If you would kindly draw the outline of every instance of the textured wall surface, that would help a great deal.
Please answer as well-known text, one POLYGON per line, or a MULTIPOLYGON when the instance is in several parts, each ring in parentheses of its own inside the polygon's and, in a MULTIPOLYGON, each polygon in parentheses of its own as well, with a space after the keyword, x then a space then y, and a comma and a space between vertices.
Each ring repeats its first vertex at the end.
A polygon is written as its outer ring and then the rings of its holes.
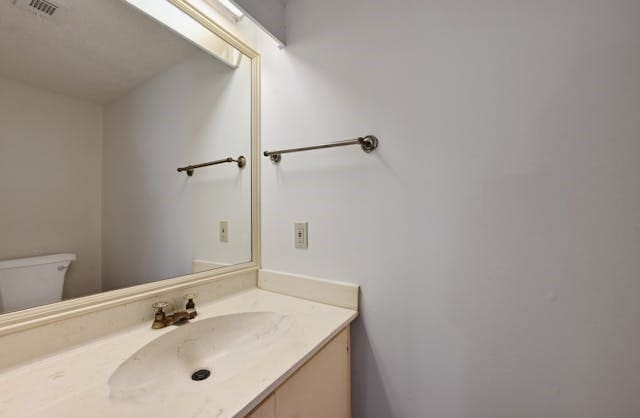
POLYGON ((368 156, 355 147, 284 156, 278 167, 262 159, 263 267, 361 283, 363 312, 353 332, 353 398, 355 418, 423 417, 444 418, 637 418, 640 414, 640 302, 640 2, 627 0, 596 1, 416 0, 291 0, 287 7, 287 47, 282 51, 249 30, 243 36, 263 53, 263 149, 311 144, 375 132, 381 139, 380 149, 368 156), (294 250, 293 222, 309 221, 309 250, 294 250))

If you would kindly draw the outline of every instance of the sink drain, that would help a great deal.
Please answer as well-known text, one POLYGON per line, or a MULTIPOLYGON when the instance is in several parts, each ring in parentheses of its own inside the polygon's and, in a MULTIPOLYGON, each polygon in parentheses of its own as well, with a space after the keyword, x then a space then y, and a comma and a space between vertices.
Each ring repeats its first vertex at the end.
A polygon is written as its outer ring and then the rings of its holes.
POLYGON ((193 381, 201 381, 206 380, 209 376, 210 378, 211 373, 209 370, 205 369, 200 369, 193 373, 191 377, 193 381))

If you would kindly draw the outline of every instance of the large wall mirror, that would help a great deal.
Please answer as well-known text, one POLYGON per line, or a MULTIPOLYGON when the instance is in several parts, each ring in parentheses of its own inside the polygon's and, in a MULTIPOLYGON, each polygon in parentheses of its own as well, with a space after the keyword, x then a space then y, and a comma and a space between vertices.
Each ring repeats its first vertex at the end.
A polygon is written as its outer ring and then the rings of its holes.
POLYGON ((229 271, 231 266, 255 264, 252 206, 255 202, 255 168, 257 136, 257 58, 230 43, 180 1, 92 0, 0 0, 0 313, 5 314, 39 306, 178 277, 201 277, 216 269, 229 271))

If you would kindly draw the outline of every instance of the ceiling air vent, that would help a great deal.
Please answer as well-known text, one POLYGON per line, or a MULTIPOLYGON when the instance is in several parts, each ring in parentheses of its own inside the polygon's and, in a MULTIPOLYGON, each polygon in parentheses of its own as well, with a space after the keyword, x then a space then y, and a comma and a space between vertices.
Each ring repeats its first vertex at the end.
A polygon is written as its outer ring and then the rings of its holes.
POLYGON ((64 16, 67 9, 58 2, 55 3, 49 0, 9 0, 9 2, 14 4, 16 7, 29 12, 34 15, 39 16, 48 20, 52 18, 51 22, 58 22, 64 16))
POLYGON ((58 6, 48 1, 44 0, 29 0, 29 7, 30 7, 41 13, 51 16, 58 10, 58 6))

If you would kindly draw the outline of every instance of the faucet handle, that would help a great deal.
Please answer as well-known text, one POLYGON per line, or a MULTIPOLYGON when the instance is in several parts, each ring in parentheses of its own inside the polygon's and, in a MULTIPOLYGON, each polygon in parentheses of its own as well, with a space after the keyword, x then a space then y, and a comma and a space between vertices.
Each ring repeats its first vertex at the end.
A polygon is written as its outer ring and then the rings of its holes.
POLYGON ((169 306, 169 303, 165 301, 159 301, 152 304, 152 307, 160 312, 162 312, 163 309, 169 306))
POLYGON ((195 307, 194 298, 195 300, 195 294, 186 294, 182 297, 187 301, 185 308, 187 312, 188 312, 191 319, 193 319, 197 314, 195 307))
POLYGON ((167 325, 166 322, 167 317, 163 309, 169 306, 169 303, 165 301, 159 301, 152 304, 152 308, 156 310, 154 317, 154 321, 152 325, 152 329, 158 329, 163 328, 167 325))

